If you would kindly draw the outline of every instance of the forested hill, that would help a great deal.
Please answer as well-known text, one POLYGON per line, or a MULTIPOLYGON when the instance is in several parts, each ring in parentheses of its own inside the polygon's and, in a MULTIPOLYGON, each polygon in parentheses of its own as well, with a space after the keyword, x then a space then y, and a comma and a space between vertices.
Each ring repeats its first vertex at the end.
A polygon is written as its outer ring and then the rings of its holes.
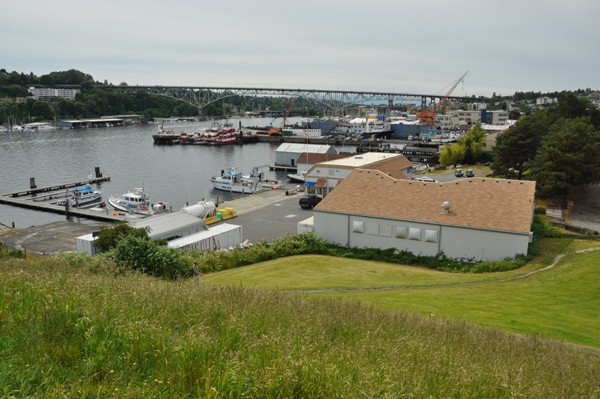
MULTIPOLYGON (((10 119, 12 123, 22 123, 45 120, 74 118, 93 118, 105 115, 140 114, 148 118, 179 116, 198 116, 198 108, 178 100, 148 94, 142 90, 135 94, 116 94, 96 86, 101 85, 112 85, 112 82, 95 80, 91 75, 74 69, 37 76, 32 71, 28 74, 21 72, 8 72, 5 68, 0 71, 0 124, 5 124, 10 119), (28 88, 56 88, 62 85, 79 85, 81 92, 72 100, 62 98, 53 103, 35 100, 29 96, 28 88)), ((286 109, 289 99, 285 98, 233 96, 202 107, 202 115, 210 117, 232 115, 264 109, 286 109)), ((562 99, 569 91, 551 93, 517 92, 512 96, 502 97, 495 94, 490 98, 473 100, 488 102, 488 109, 506 109, 507 101, 530 101, 543 96, 562 99)), ((303 109, 308 116, 318 115, 318 110, 314 109, 315 105, 299 97, 295 105, 296 110, 303 109)), ((586 89, 573 92, 579 95, 589 94, 592 90, 586 89)), ((127 85, 125 81, 118 85, 127 85)))
MULTIPOLYGON (((8 72, 4 69, 0 69, 0 99, 5 99, 0 104, 0 124, 5 124, 9 118, 14 123, 59 119, 95 118, 105 115, 140 114, 148 118, 155 118, 177 116, 198 116, 198 108, 181 101, 165 97, 148 94, 142 90, 135 94, 115 94, 96 85, 113 85, 106 80, 97 82, 91 75, 74 69, 62 72, 54 72, 40 76, 16 72, 8 72), (62 98, 53 103, 36 100, 30 97, 27 90, 31 87, 42 88, 56 88, 62 85, 79 85, 81 90, 73 100, 62 98)), ((234 96, 205 106, 202 110, 202 115, 210 117, 238 114, 263 109, 285 109, 288 100, 284 98, 234 96)), ((316 115, 317 111, 299 101, 295 105, 308 110, 308 115, 316 115)), ((128 84, 121 81, 120 85, 128 84)))

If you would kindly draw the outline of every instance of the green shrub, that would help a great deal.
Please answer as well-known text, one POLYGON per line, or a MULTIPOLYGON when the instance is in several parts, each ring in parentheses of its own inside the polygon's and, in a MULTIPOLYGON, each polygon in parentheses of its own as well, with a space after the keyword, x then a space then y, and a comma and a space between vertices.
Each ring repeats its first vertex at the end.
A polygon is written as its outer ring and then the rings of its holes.
POLYGON ((161 245, 155 241, 149 240, 131 235, 128 235, 120 241, 116 247, 111 251, 107 258, 113 259, 117 266, 124 266, 136 271, 155 276, 171 278, 172 279, 184 276, 188 274, 191 266, 186 263, 181 253, 176 249, 161 245))

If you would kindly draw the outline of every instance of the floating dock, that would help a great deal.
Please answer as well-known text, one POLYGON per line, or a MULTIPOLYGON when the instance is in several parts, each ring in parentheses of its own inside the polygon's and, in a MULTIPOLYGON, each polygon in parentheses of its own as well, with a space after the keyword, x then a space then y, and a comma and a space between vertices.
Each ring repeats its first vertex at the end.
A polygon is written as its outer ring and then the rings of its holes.
POLYGON ((85 180, 59 184, 51 186, 37 188, 35 181, 32 177, 29 189, 0 195, 0 204, 4 204, 14 206, 73 216, 83 217, 98 220, 112 222, 123 220, 126 214, 122 212, 118 212, 116 216, 106 207, 99 210, 91 210, 93 206, 76 208, 56 205, 56 201, 51 200, 67 197, 66 191, 89 184, 92 184, 111 180, 110 177, 101 177, 92 178, 85 180))

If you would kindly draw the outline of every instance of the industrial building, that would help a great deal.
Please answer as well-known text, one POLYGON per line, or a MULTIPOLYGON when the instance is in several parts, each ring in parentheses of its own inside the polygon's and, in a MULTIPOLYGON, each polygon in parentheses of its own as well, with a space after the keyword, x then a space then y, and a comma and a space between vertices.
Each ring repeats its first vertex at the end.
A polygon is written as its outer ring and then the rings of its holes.
POLYGON ((309 169, 306 174, 305 188, 306 194, 311 193, 323 197, 327 196, 334 188, 354 170, 363 168, 376 169, 383 172, 396 179, 412 179, 412 162, 403 155, 399 154, 368 152, 329 161, 318 163, 309 169))
POLYGON ((299 157, 303 153, 328 154, 337 154, 337 152, 332 146, 328 145, 305 144, 283 143, 277 148, 276 153, 275 166, 284 167, 288 166, 291 167, 297 167, 296 163, 299 157))
MULTIPOLYGON (((129 222, 135 228, 149 228, 148 236, 152 239, 165 239, 170 247, 181 249, 215 250, 237 246, 242 243, 242 227, 223 223, 209 228, 205 224, 204 220, 190 214, 182 212, 167 213, 129 222)), ((92 233, 76 238, 76 244, 77 252, 95 256, 98 252, 93 242, 98 233, 92 233)))
POLYGON ((440 183, 428 183, 396 179, 381 171, 370 169, 359 169, 354 171, 314 208, 313 232, 328 242, 350 247, 394 248, 425 256, 434 256, 443 251, 449 257, 459 259, 471 259, 476 261, 512 258, 519 254, 526 254, 532 235, 530 228, 533 219, 535 182, 499 179, 473 178, 440 183))

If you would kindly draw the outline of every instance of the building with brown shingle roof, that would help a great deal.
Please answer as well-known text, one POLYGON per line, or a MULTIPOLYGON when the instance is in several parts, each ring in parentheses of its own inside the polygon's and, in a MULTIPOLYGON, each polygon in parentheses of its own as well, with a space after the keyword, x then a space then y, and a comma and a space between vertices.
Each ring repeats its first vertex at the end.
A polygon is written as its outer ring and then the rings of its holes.
POLYGON ((526 253, 532 235, 530 231, 534 206, 535 182, 499 179, 473 178, 441 183, 427 183, 393 178, 388 174, 372 169, 359 169, 354 171, 314 208, 314 232, 329 242, 351 247, 395 248, 426 256, 434 256, 443 251, 448 257, 481 260, 499 260, 526 253))
POLYGON ((376 169, 396 179, 412 179, 412 162, 402 154, 396 154, 369 152, 370 153, 357 154, 338 159, 317 163, 307 171, 305 185, 307 193, 314 193, 322 197, 327 196, 338 184, 355 170, 361 168, 376 169))

